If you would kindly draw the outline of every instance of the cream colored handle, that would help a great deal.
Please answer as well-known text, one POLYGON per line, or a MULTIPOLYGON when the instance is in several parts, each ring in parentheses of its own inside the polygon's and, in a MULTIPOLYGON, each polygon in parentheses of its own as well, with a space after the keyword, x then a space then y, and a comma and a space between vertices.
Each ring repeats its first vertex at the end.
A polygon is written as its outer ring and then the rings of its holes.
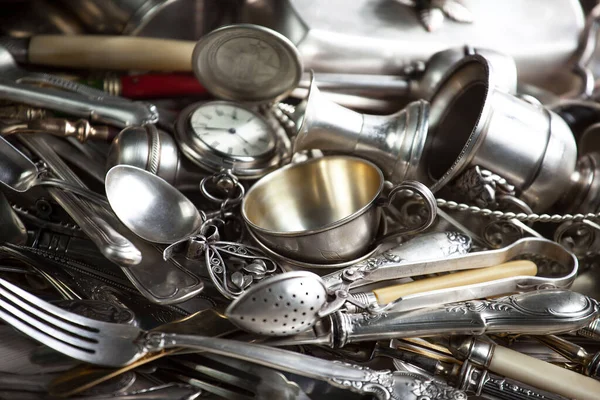
POLYGON ((555 393, 568 398, 580 400, 596 400, 600 398, 600 381, 585 376, 506 348, 501 346, 495 346, 493 355, 489 366, 489 370, 503 376, 517 380, 540 389, 555 393))
POLYGON ((535 263, 527 260, 518 260, 491 267, 462 271, 431 278, 427 278, 409 283, 391 286, 374 290, 373 292, 376 297, 379 304, 384 305, 396 300, 407 295, 435 290, 486 282, 505 278, 519 276, 535 276, 537 273, 537 267, 535 263))
POLYGON ((32 37, 29 46, 29 61, 33 64, 91 69, 130 70, 176 71, 192 71, 191 63, 192 53, 196 42, 176 40, 120 36, 82 35, 40 35, 32 37))

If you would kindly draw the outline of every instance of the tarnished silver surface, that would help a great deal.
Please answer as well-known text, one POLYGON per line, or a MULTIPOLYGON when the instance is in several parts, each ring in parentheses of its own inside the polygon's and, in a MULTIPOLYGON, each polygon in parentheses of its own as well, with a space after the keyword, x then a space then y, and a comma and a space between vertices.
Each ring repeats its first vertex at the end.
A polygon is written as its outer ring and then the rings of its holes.
POLYGON ((454 389, 441 382, 405 373, 375 370, 351 364, 339 363, 267 346, 211 337, 152 332, 145 332, 132 326, 101 322, 77 315, 53 306, 0 278, 0 292, 10 295, 17 307, 9 309, 4 307, 5 301, 0 299, 1 312, 0 318, 35 339, 46 338, 45 343, 52 348, 77 359, 100 365, 115 366, 125 365, 150 352, 179 347, 200 350, 252 362, 261 365, 327 382, 332 385, 362 394, 370 394, 381 400, 394 399, 420 399, 429 393, 434 399, 455 400, 467 399, 465 393, 454 389), (28 315, 23 311, 33 306, 38 315, 28 315), (34 320, 38 322, 31 325, 24 322, 34 320))
MULTIPOLYGON (((121 267, 122 271, 139 291, 151 301, 160 304, 171 304, 185 301, 196 295, 203 290, 204 284, 200 279, 182 266, 179 262, 172 260, 166 261, 162 260, 162 251, 152 244, 138 238, 121 225, 113 213, 105 208, 78 198, 71 194, 53 188, 51 194, 59 204, 72 212, 71 216, 96 244, 104 255, 121 267)), ((77 177, 52 150, 42 136, 21 136, 20 140, 27 144, 32 150, 45 159, 56 174, 75 185, 84 185, 77 177)))
POLYGON ((222 27, 201 38, 195 47, 192 56, 192 68, 199 81, 213 94, 223 99, 251 102, 267 102, 283 98, 297 86, 303 70, 302 61, 297 49, 290 40, 277 32, 263 26, 247 24, 239 24, 222 27))
POLYGON ((409 276, 413 276, 436 273, 429 267, 435 259, 441 264, 447 261, 448 257, 466 256, 471 247, 471 239, 467 236, 457 232, 445 232, 441 233, 431 233, 418 236, 405 243, 388 250, 383 253, 342 269, 323 276, 326 287, 331 290, 335 290, 345 285, 350 289, 385 280, 396 279, 409 276))
MULTIPOLYGON (((102 254, 110 260, 123 266, 132 266, 140 263, 142 256, 140 251, 133 243, 118 232, 108 223, 102 215, 90 210, 94 205, 88 201, 77 197, 71 193, 65 192, 57 188, 49 188, 50 194, 69 214, 73 219, 98 247, 102 254)), ((48 164, 50 170, 68 185, 87 189, 83 183, 45 141, 43 136, 35 135, 22 135, 18 139, 48 164)), ((24 160, 35 166, 30 160, 23 156, 24 160)), ((36 178, 36 175, 28 175, 29 178, 36 178)), ((31 168, 27 172, 32 173, 31 168)))
POLYGON ((599 309, 597 301, 581 294, 562 289, 551 289, 510 296, 495 300, 475 300, 459 303, 452 303, 435 308, 427 308, 406 312, 372 314, 367 312, 354 314, 350 314, 340 311, 330 316, 330 326, 314 332, 306 332, 293 336, 268 340, 268 344, 276 346, 286 346, 306 344, 316 344, 334 347, 342 347, 348 343, 398 338, 446 335, 482 335, 491 333, 540 334, 567 333, 572 331, 594 328, 598 315, 599 309))
POLYGON ((425 61, 435 52, 467 43, 475 48, 488 48, 502 51, 515 58, 521 81, 559 90, 569 85, 562 84, 554 78, 568 68, 570 58, 578 47, 580 35, 584 27, 584 16, 580 3, 574 0, 549 5, 543 0, 535 0, 524 3, 518 0, 493 3, 484 3, 474 0, 464 0, 463 4, 471 11, 475 23, 467 24, 448 22, 435 32, 429 32, 423 28, 414 10, 398 1, 380 1, 361 0, 350 3, 343 0, 330 1, 324 4, 317 0, 291 0, 283 2, 268 0, 247 3, 245 22, 260 23, 273 27, 288 37, 298 46, 306 69, 313 69, 317 72, 335 72, 392 75, 399 74, 405 66, 415 61, 425 61), (507 23, 515 29, 504 33, 507 23), (540 54, 539 48, 551 49, 540 54))
POLYGON ((538 253, 523 254, 517 258, 529 259, 536 263, 538 270, 537 276, 518 276, 474 284, 412 294, 401 298, 385 306, 379 307, 375 301, 367 302, 376 311, 403 311, 480 298, 489 298, 515 292, 528 292, 543 289, 558 288, 563 289, 570 288, 578 275, 579 269, 579 262, 577 258, 563 247, 551 241, 543 240, 539 245, 538 253))
MULTIPOLYGON (((102 92, 50 75, 37 75, 38 79, 31 79, 38 83, 53 84, 65 90, 49 87, 40 87, 24 83, 15 82, 9 74, 0 80, 0 98, 37 107, 41 107, 84 118, 88 118, 93 121, 121 127, 132 125, 140 125, 148 123, 157 123, 159 118, 158 112, 155 106, 149 103, 134 102, 127 99, 108 95, 102 92)), ((0 46, 0 60, 2 69, 14 70, 14 61, 10 53, 4 48, 0 46)), ((19 75, 20 81, 26 82, 25 77, 19 75)))

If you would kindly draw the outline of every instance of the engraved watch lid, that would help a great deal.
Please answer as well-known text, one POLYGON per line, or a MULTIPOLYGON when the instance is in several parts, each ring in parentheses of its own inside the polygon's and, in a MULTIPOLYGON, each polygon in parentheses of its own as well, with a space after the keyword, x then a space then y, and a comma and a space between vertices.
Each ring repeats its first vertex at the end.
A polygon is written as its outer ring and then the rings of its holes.
POLYGON ((266 27, 249 24, 236 24, 220 28, 203 37, 195 46, 192 57, 192 65, 195 76, 207 90, 217 97, 224 99, 248 102, 267 102, 281 99, 291 92, 298 84, 302 75, 303 67, 300 55, 293 43, 283 35, 266 27))

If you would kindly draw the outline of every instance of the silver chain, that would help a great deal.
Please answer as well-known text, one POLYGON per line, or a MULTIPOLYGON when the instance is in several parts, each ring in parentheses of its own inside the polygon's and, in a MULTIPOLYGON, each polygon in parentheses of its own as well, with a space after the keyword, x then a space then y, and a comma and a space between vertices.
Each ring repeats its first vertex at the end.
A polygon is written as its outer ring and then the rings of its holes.
POLYGON ((478 215, 500 219, 505 219, 509 220, 514 219, 524 222, 540 222, 561 223, 569 221, 578 221, 594 219, 600 219, 600 213, 572 214, 566 214, 562 215, 558 214, 540 214, 530 213, 532 214, 522 213, 506 212, 488 209, 448 200, 437 198, 437 206, 454 211, 467 212, 478 215))

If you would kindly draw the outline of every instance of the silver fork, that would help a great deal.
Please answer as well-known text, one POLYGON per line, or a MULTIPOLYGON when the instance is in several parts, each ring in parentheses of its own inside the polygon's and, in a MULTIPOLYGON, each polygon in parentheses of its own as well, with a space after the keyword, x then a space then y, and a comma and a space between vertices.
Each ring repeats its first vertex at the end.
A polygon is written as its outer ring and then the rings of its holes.
POLYGON ((200 388, 206 391, 223 397, 232 400, 277 399, 300 400, 310 400, 307 394, 294 382, 289 380, 280 372, 251 363, 226 357, 205 354, 201 356, 195 356, 192 362, 190 358, 185 359, 178 357, 174 357, 168 360, 169 365, 175 367, 178 371, 167 373, 184 382, 200 388), (220 382, 245 391, 254 395, 250 396, 230 389, 205 382, 198 379, 198 374, 209 377, 220 382))
POLYGON ((429 400, 466 399, 466 394, 433 379, 409 373, 373 370, 360 366, 338 363, 273 347, 218 338, 144 331, 133 326, 108 323, 94 320, 60 309, 28 293, 0 278, 0 318, 25 334, 64 354, 89 363, 108 366, 121 366, 129 364, 148 353, 175 347, 191 348, 247 361, 268 367, 327 382, 333 386, 363 394, 370 394, 381 400, 394 399, 417 400, 429 393, 435 393, 429 400))

